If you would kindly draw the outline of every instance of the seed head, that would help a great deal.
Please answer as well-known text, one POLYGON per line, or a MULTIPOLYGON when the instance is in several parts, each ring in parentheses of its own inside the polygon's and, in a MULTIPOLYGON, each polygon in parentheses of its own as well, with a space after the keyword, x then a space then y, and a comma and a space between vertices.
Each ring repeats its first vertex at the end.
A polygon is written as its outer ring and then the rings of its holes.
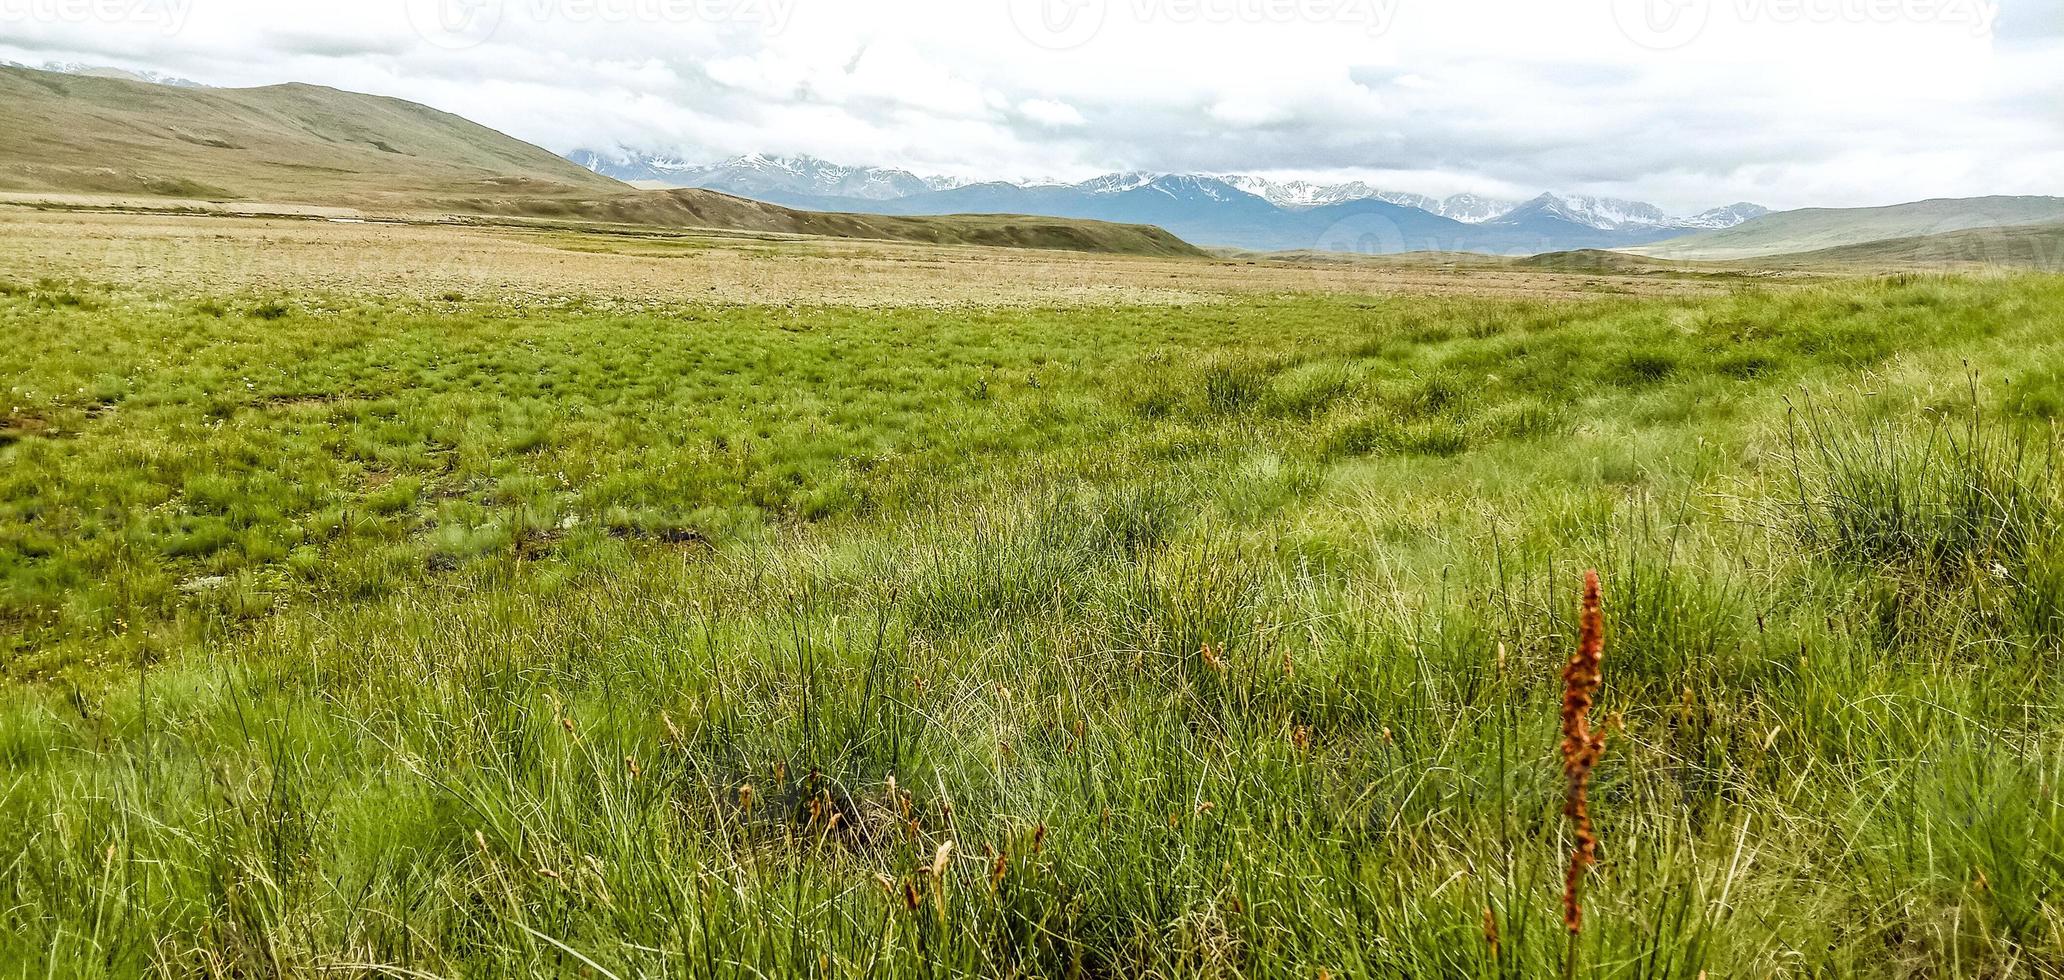
POLYGON ((1564 814, 1573 823, 1575 842, 1566 876, 1563 901, 1565 926, 1573 935, 1582 929, 1581 893, 1585 872, 1596 860, 1597 840, 1588 809, 1588 783, 1605 745, 1605 733, 1592 731, 1589 720, 1602 679, 1603 622, 1599 576, 1595 570, 1586 573, 1579 642, 1562 675, 1564 694, 1561 718, 1562 739, 1561 750, 1567 787, 1564 814))

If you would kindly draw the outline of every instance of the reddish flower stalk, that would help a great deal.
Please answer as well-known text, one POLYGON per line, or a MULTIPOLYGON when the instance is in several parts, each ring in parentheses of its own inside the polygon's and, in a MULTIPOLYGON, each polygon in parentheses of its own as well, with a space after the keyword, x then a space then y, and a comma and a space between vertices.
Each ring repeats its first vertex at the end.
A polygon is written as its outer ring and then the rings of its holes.
POLYGON ((1588 809, 1588 788, 1591 774, 1605 746, 1605 733, 1591 730, 1590 717, 1600 685, 1603 643, 1600 578, 1595 570, 1586 572, 1579 645, 1562 673, 1564 696, 1561 717, 1561 749, 1567 786, 1564 814, 1574 825, 1575 843, 1566 875, 1563 901, 1565 925, 1573 936, 1582 929, 1581 891, 1585 873, 1596 860, 1597 840, 1588 809))

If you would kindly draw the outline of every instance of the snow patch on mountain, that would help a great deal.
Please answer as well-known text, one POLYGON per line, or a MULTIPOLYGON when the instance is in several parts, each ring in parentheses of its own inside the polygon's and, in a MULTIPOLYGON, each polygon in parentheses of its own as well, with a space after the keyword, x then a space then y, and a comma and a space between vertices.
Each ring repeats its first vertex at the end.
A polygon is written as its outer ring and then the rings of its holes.
POLYGON ((1514 202, 1465 193, 1450 196, 1439 200, 1440 209, 1436 213, 1454 220, 1475 224, 1492 220, 1508 212, 1515 206, 1514 202))
POLYGON ((1280 207, 1299 208, 1316 207, 1370 198, 1384 197, 1383 193, 1361 182, 1328 185, 1307 181, 1279 181, 1244 175, 1229 175, 1220 179, 1245 192, 1261 197, 1280 207))
POLYGON ((1249 195, 1238 188, 1218 178, 1199 175, 1162 175, 1151 180, 1140 187, 1181 200, 1199 200, 1218 203, 1232 202, 1249 195))
POLYGON ((1279 181, 1244 175, 1231 175, 1221 178, 1229 184, 1284 208, 1311 208, 1371 199, 1418 209, 1465 223, 1479 223, 1496 217, 1517 206, 1517 202, 1502 201, 1471 194, 1459 194, 1444 198, 1409 192, 1381 189, 1361 181, 1327 184, 1299 180, 1279 181))
POLYGON ((134 71, 106 66, 68 62, 46 62, 39 66, 33 66, 10 61, 0 61, 0 65, 22 68, 38 68, 45 71, 84 76, 116 79, 187 88, 203 88, 207 87, 195 81, 154 71, 134 71))
MULTIPOLYGON (((1146 190, 1203 206, 1261 200, 1282 210, 1299 211, 1364 200, 1378 200, 1470 224, 1548 218, 1606 232, 1627 233, 1728 228, 1766 213, 1766 209, 1742 202, 1687 217, 1676 217, 1649 203, 1604 197, 1545 194, 1525 203, 1466 193, 1443 197, 1379 188, 1361 180, 1327 184, 1304 180, 1278 180, 1248 175, 1221 175, 1128 171, 1107 174, 1082 181, 1030 180, 984 182, 1030 189, 1070 189, 1092 196, 1119 195, 1146 190)), ((569 155, 575 162, 616 179, 715 189, 748 197, 762 195, 883 202, 968 186, 974 182, 941 176, 920 176, 901 169, 841 166, 815 157, 750 154, 714 164, 694 164, 676 155, 620 150, 609 154, 583 150, 569 155)))
POLYGON ((1650 229, 1670 227, 1672 219, 1657 207, 1644 203, 1609 198, 1576 196, 1564 197, 1552 194, 1545 194, 1524 205, 1528 212, 1557 218, 1600 230, 1650 229))
POLYGON ((1111 194, 1122 193, 1148 186, 1164 175, 1141 172, 1123 172, 1104 175, 1074 184, 1058 184, 1051 182, 1025 182, 1018 186, 1070 186, 1088 193, 1097 194, 1111 194))
POLYGON ((1767 213, 1767 209, 1752 204, 1742 203, 1714 209, 1689 217, 1672 216, 1651 204, 1603 197, 1561 196, 1550 193, 1542 195, 1501 215, 1496 221, 1510 223, 1542 218, 1555 219, 1582 226, 1608 232, 1643 232, 1727 228, 1767 213))
POLYGON ((901 169, 844 166, 806 155, 792 156, 749 154, 713 164, 694 164, 675 155, 622 150, 608 153, 582 149, 568 155, 569 159, 595 172, 627 181, 652 181, 683 187, 699 187, 746 195, 771 192, 877 201, 900 199, 914 194, 962 186, 967 182, 944 176, 920 176, 901 169))
POLYGON ((1709 210, 1681 220, 1678 227, 1706 230, 1731 228, 1750 220, 1770 214, 1770 209, 1753 203, 1741 202, 1709 210))

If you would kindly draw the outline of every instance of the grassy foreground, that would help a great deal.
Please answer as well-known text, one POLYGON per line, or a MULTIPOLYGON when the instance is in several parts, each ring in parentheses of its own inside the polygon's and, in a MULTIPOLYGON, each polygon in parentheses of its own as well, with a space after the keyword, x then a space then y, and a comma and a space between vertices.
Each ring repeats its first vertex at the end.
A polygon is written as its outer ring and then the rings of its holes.
POLYGON ((192 298, 43 283, 0 286, 0 654, 0 963, 16 976, 1544 976, 1565 969, 1556 676, 1572 646, 1579 573, 1602 569, 1607 622, 1601 714, 1610 736, 1591 799, 1602 842, 1578 954, 1584 976, 2042 976, 2064 971, 2064 713, 2055 666, 2064 629, 2064 485, 2050 423, 2064 407, 2064 279, 1889 279, 1688 300, 1259 299, 1191 306, 996 312, 378 301, 318 295, 192 298))

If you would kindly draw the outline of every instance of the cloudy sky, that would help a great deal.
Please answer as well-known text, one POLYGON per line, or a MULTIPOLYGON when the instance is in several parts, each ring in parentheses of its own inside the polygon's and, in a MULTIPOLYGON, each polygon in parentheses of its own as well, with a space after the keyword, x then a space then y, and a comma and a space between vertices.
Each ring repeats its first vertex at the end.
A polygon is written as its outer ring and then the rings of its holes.
POLYGON ((628 147, 709 161, 746 152, 789 153, 977 178, 1082 177, 1122 168, 1364 180, 1411 192, 1529 196, 1543 190, 1643 198, 1684 213, 1745 199, 1775 207, 1871 205, 1936 196, 2064 192, 2064 0, 788 0, 0 0, 0 58, 33 64, 58 60, 157 70, 220 86, 306 81, 424 101, 559 151, 628 147))

